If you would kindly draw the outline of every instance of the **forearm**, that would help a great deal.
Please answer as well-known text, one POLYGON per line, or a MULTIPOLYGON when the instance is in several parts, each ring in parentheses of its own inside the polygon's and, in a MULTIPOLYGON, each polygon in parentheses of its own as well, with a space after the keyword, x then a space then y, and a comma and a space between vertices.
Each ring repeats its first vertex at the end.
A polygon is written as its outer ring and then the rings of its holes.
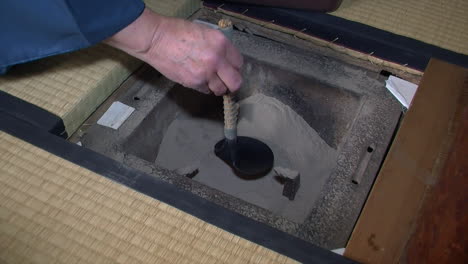
POLYGON ((152 47, 152 43, 154 43, 158 37, 158 29, 163 20, 168 18, 159 15, 146 8, 145 9, 142 14, 133 22, 113 36, 105 40, 104 42, 109 45, 124 51, 129 54, 137 58, 144 60, 145 55, 149 52, 152 47))

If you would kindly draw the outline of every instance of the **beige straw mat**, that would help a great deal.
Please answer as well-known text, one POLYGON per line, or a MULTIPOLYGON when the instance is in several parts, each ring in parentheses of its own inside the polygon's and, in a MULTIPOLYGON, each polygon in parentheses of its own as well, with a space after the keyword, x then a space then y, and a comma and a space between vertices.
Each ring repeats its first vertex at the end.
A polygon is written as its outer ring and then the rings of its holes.
MULTIPOLYGON (((120 51, 104 45, 97 45, 93 47, 75 52, 52 57, 16 66, 5 76, 0 76, 0 90, 4 91, 19 98, 36 105, 60 117, 64 122, 68 135, 71 135, 96 108, 141 64, 141 62, 120 51)), ((159 13, 170 16, 187 17, 199 8, 200 0, 147 0, 147 5, 159 13)))
POLYGON ((97 46, 71 53, 55 56, 16 66, 6 76, 0 76, 0 89, 8 93, 42 108, 54 114, 63 119, 66 129, 69 135, 74 132, 77 128, 140 64, 139 61, 113 48, 103 45, 97 46))
POLYGON ((191 15, 201 7, 201 0, 144 0, 147 7, 160 14, 168 16, 182 17, 185 18, 191 15))
POLYGON ((336 11, 331 14, 333 15, 372 26, 390 32, 418 40, 460 53, 468 55, 468 0, 343 0, 341 7, 336 11))
POLYGON ((18 139, 0 130, 0 263, 174 263, 296 263, 294 260, 223 230, 171 206, 144 195, 18 139))

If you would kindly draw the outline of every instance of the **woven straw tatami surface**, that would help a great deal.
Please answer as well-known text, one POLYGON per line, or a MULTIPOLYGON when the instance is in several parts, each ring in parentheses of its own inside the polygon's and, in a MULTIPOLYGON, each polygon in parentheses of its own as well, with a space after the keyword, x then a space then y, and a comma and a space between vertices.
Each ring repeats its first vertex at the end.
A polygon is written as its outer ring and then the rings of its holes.
POLYGON ((0 263, 165 263, 296 263, 293 260, 277 253, 218 228, 175 208, 139 193, 60 158, 3 132, 0 132, 0 263))
POLYGON ((103 45, 98 45, 94 47, 71 53, 55 56, 16 66, 6 76, 0 76, 0 89, 8 93, 40 107, 62 118, 69 136, 105 99, 120 85, 141 62, 113 48, 103 45))
POLYGON ((347 19, 358 22, 401 35, 416 39, 431 44, 460 53, 468 55, 468 0, 356 0, 343 0, 342 6, 336 11, 331 14, 347 19))
MULTIPOLYGON (((6 76, 0 76, 0 89, 26 101, 34 104, 58 116, 63 119, 67 131, 70 136, 94 110, 141 64, 141 62, 119 51, 104 45, 97 46, 76 52, 52 57, 14 67, 6 76)), ((200 0, 147 0, 147 5, 158 13, 169 16, 187 17, 199 8, 200 0)))
POLYGON ((160 14, 168 16, 183 17, 188 17, 201 7, 201 0, 144 0, 147 7, 160 14))

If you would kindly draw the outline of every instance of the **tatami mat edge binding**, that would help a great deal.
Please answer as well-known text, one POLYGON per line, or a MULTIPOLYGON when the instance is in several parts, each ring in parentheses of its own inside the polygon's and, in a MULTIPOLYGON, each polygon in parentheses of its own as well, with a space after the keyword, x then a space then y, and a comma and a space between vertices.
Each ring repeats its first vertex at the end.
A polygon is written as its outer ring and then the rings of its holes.
POLYGON ((225 231, 161 202, 157 201, 42 150, 0 131, 0 182, 0 260, 9 263, 25 262, 48 263, 58 262, 67 263, 135 263, 139 262, 156 263, 295 263, 291 259, 225 231))
MULTIPOLYGON (((90 48, 67 54, 47 58, 13 67, 7 75, 0 77, 0 89, 27 102, 31 103, 46 110, 62 119, 68 135, 71 135, 98 106, 142 63, 124 53, 104 45, 97 45, 90 48)), ((159 13, 169 16, 187 17, 199 8, 200 1, 189 0, 163 1, 147 0, 147 5, 159 13)))

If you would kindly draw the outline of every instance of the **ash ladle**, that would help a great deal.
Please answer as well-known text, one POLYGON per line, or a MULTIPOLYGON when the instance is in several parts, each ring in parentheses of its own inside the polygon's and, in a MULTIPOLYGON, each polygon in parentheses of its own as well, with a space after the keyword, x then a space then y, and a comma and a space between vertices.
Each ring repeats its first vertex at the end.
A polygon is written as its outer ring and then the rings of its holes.
MULTIPOLYGON (((237 120, 239 109, 239 104, 235 102, 232 94, 227 94, 223 96, 224 115, 224 134, 225 138, 216 143, 214 150, 215 154, 234 169, 238 176, 248 179, 253 179, 261 177, 267 174, 273 168, 274 156, 272 150, 266 144, 259 140, 249 137, 241 136, 237 136, 237 120)), ((226 19, 221 19, 218 23, 219 28, 230 40, 233 30, 232 23, 226 19)))

